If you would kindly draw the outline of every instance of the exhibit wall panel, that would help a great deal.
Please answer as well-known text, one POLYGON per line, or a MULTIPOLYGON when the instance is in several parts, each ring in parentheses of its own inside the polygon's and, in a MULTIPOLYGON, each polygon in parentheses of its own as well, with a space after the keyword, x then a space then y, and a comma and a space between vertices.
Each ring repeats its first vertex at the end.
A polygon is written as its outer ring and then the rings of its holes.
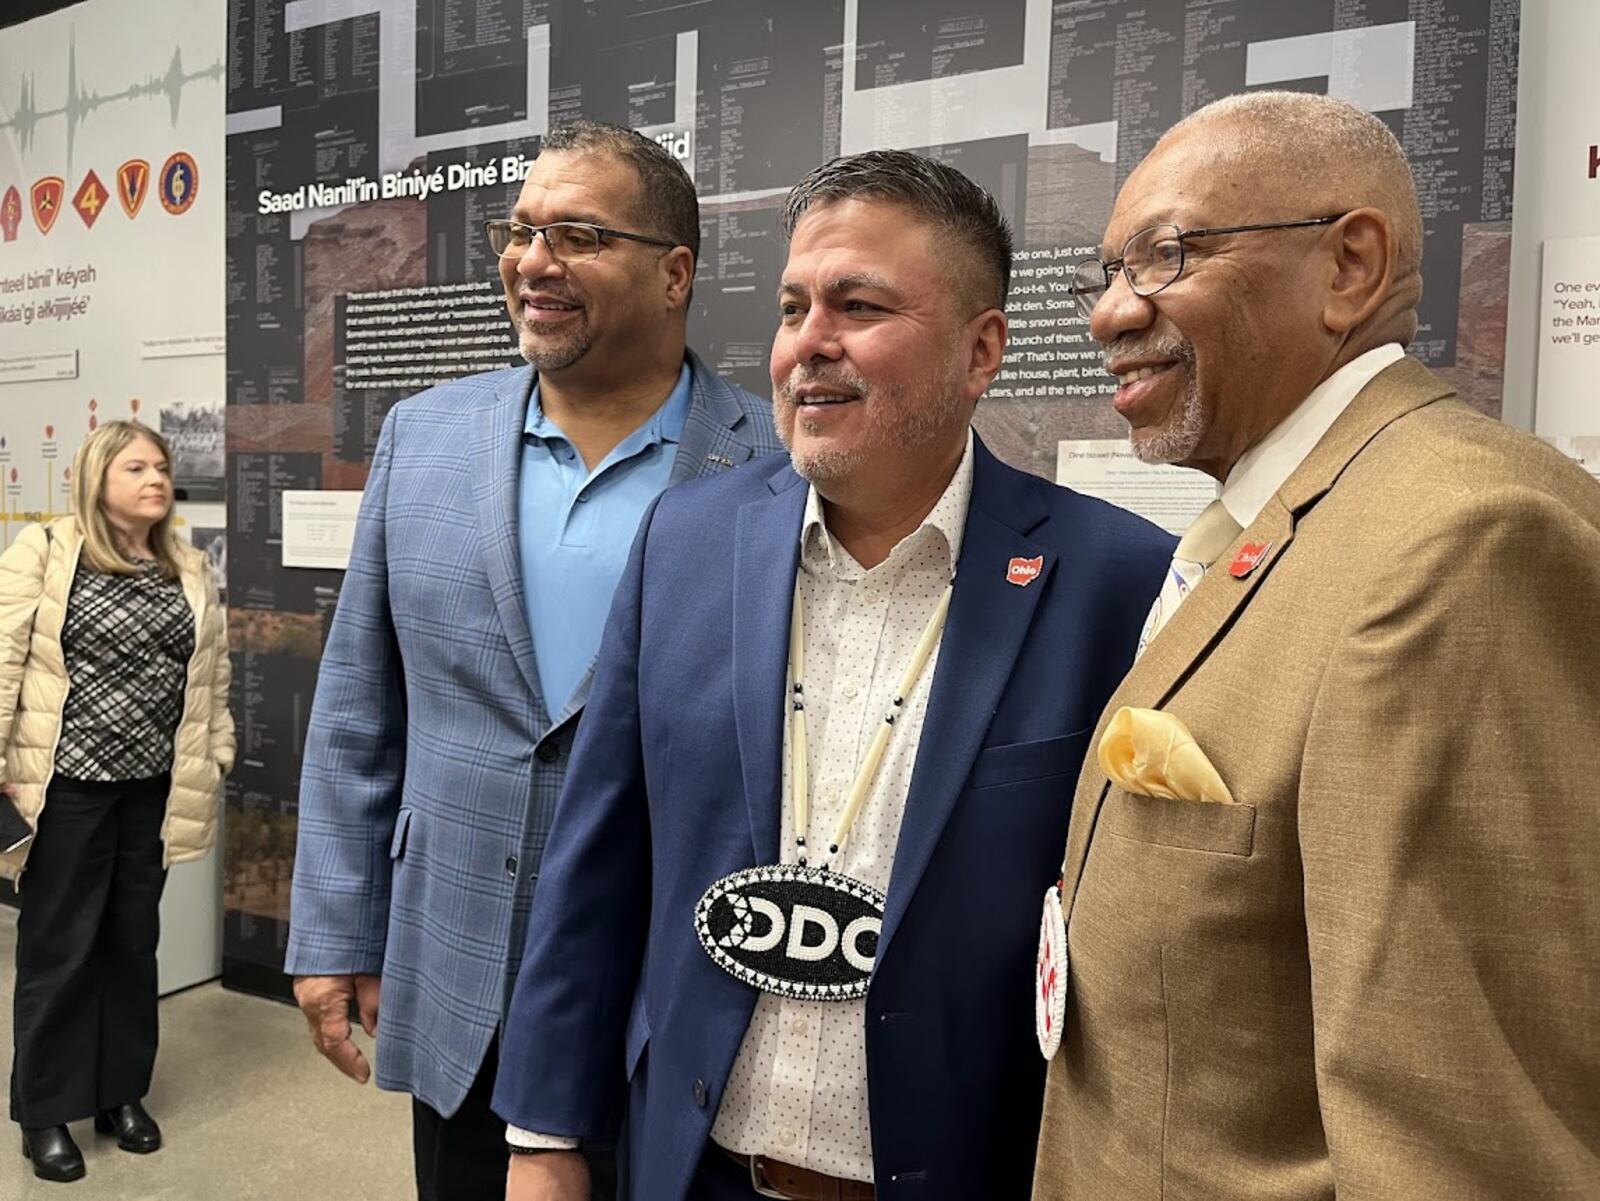
MULTIPOLYGON (((223 110, 225 102, 225 23, 210 0, 170 0, 136 8, 118 0, 93 0, 0 30, 0 489, 0 542, 9 543, 23 527, 70 511, 72 457, 83 438, 103 420, 134 417, 163 432, 173 446, 179 532, 208 550, 221 579, 225 548, 224 481, 223 110)), ((163 992, 218 974, 220 854, 173 871, 164 902, 160 967, 163 992)))
POLYGON ((1520 121, 1506 361, 1505 420, 1550 438, 1600 437, 1600 394, 1592 382, 1600 376, 1600 273, 1580 265, 1597 252, 1582 254, 1577 239, 1600 239, 1600 35, 1600 8, 1591 0, 1524 0, 1519 103, 1520 121), (1553 329, 1543 318, 1554 289, 1564 279, 1583 288, 1571 298, 1595 303, 1564 314, 1572 324, 1553 329), (1559 241, 1551 276, 1545 277, 1546 245, 1559 241), (1550 357, 1580 359, 1552 374, 1550 357), (1587 387, 1559 387, 1564 379, 1587 380, 1587 387), (1551 339, 1578 335, 1577 345, 1551 339))
MULTIPOLYGON (((1518 0, 963 0, 565 0, 234 0, 229 37, 228 492, 243 745, 230 817, 225 977, 238 986, 281 991, 300 761, 321 646, 338 597, 338 569, 284 566, 283 493, 362 487, 382 418, 397 400, 436 381, 517 362, 481 220, 508 214, 522 173, 550 126, 577 114, 628 124, 663 142, 687 163, 701 195, 703 243, 690 322, 691 344, 732 380, 765 395, 777 281, 786 253, 777 218, 787 188, 832 155, 885 146, 919 150, 957 166, 990 188, 1015 228, 1017 244, 1007 365, 977 409, 979 432, 1008 462, 1053 478, 1070 445, 1123 438, 1099 355, 1065 295, 1070 265, 1096 249, 1120 184, 1166 128, 1209 100, 1247 89, 1286 88, 1341 96, 1378 114, 1410 154, 1425 214, 1425 290, 1415 351, 1485 413, 1501 412, 1516 113, 1518 0)), ((1307 161, 1306 172, 1339 172, 1342 164, 1307 161)))

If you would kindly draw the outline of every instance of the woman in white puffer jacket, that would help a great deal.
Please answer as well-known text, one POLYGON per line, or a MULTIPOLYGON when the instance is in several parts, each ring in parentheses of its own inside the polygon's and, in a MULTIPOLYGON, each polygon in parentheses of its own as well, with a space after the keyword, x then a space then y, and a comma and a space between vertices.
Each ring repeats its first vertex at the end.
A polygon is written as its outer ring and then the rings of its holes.
POLYGON ((206 558, 172 534, 171 452, 160 435, 137 422, 100 426, 80 448, 73 465, 74 515, 25 529, 0 559, 0 787, 35 831, 32 841, 0 857, 0 870, 20 886, 11 1115, 23 1127, 23 1151, 43 1179, 77 1180, 86 1168, 65 1124, 90 1117, 125 1150, 144 1153, 160 1147, 160 1130, 143 1108, 157 1045, 156 953, 159 902, 169 864, 202 856, 214 841, 223 778, 234 758, 234 728, 227 706, 229 670, 225 623, 206 558))

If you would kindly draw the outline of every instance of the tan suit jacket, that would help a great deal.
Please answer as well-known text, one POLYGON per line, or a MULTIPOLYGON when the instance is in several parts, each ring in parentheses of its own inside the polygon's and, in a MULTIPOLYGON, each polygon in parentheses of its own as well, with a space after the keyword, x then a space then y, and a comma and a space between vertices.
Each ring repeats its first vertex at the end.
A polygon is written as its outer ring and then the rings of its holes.
POLYGON ((1161 708, 1183 719, 1232 792, 1236 805, 1142 798, 1109 785, 1091 754, 1077 785, 1063 876, 1071 968, 1063 1046, 1050 1067, 1035 1194, 1037 1201, 1270 1201, 1600 1198, 1600 486, 1553 450, 1463 406, 1435 376, 1408 358, 1370 382, 1152 644, 1108 705, 1161 708), (1241 580, 1227 570, 1241 545, 1271 543, 1263 563, 1241 580))

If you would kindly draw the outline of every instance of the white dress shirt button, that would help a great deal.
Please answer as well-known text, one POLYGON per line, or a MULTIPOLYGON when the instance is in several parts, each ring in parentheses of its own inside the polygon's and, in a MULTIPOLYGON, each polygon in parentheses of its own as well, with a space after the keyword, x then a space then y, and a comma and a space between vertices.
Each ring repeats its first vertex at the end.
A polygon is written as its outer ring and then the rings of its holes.
POLYGON ((792 1146, 796 1139, 796 1133, 791 1127, 784 1127, 779 1132, 779 1138, 780 1144, 786 1147, 792 1146))
POLYGON ((802 1017, 795 1020, 792 1025, 792 1031, 797 1036, 805 1036, 809 1030, 809 1025, 806 1019, 802 1017))
POLYGON ((857 685, 853 682, 847 682, 843 687, 842 692, 845 697, 852 700, 856 698, 859 692, 857 685))

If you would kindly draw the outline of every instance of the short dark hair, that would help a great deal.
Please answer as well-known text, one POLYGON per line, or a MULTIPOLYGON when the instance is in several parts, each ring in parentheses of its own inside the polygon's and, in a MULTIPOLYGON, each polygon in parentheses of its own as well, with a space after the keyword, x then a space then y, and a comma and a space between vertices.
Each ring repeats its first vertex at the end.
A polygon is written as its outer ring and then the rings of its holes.
POLYGON ((683 166, 666 149, 634 130, 606 122, 577 118, 546 133, 540 151, 563 151, 579 153, 608 153, 624 161, 635 171, 641 185, 637 217, 649 229, 630 231, 658 235, 689 248, 697 261, 700 247, 699 206, 693 182, 683 166))
POLYGON ((966 249, 985 277, 972 293, 985 307, 1004 308, 1009 286, 1013 241, 1010 226, 991 194, 958 170, 929 157, 902 150, 875 150, 834 159, 812 171, 789 191, 781 216, 784 235, 791 238, 801 218, 812 206, 854 198, 872 199, 900 204, 966 249))

